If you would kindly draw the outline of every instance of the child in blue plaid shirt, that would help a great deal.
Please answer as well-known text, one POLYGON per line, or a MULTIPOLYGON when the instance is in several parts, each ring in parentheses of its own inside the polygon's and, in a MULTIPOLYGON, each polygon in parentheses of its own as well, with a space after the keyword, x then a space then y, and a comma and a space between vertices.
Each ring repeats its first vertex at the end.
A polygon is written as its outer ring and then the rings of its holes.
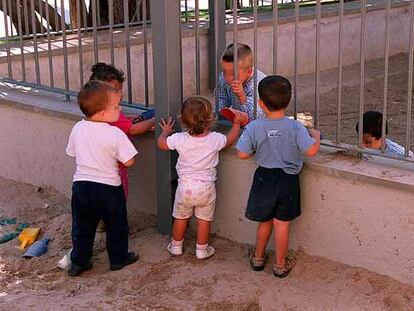
MULTIPOLYGON (((237 57, 238 63, 237 65, 238 77, 234 79, 234 45, 230 44, 223 53, 221 62, 222 72, 219 77, 218 85, 215 91, 216 99, 216 104, 217 112, 224 108, 232 108, 246 113, 251 121, 257 118, 266 118, 261 108, 257 105, 257 117, 254 113, 254 94, 257 90, 257 85, 254 84, 253 71, 254 73, 253 62, 253 53, 250 47, 244 44, 238 43, 237 46, 237 57)), ((258 70, 257 71, 257 84, 267 75, 258 70)))

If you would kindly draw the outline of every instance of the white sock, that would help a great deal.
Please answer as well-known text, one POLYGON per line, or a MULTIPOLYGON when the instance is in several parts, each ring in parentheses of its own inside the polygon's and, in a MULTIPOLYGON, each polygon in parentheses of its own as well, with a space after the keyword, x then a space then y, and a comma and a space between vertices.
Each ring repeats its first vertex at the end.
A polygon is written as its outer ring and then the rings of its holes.
POLYGON ((172 245, 175 246, 182 246, 184 241, 184 239, 180 241, 175 241, 172 237, 172 245))
POLYGON ((201 244, 196 243, 196 249, 201 250, 206 250, 208 246, 208 243, 203 245, 199 245, 201 244))

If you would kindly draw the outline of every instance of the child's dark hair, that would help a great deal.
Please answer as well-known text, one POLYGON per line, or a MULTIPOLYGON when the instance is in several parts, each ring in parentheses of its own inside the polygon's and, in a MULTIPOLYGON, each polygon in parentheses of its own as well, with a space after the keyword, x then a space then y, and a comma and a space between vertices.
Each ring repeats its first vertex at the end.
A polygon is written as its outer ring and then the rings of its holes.
POLYGON ((198 135, 203 133, 209 126, 214 118, 212 105, 207 98, 200 96, 191 96, 185 100, 181 108, 180 121, 188 131, 189 135, 198 135))
MULTIPOLYGON (((369 134, 379 140, 382 136, 382 124, 383 116, 381 112, 375 111, 368 111, 363 114, 363 134, 369 134)), ((386 127, 385 134, 388 134, 388 124, 386 121, 386 127)), ((356 130, 358 133, 359 126, 359 122, 357 122, 356 126, 356 130)))
POLYGON ((113 65, 100 62, 99 62, 92 66, 92 74, 90 78, 90 80, 109 81, 116 81, 122 84, 125 80, 124 72, 114 67, 113 65))
POLYGON ((276 75, 272 75, 266 77, 259 82, 258 89, 259 96, 262 101, 267 108, 271 111, 275 111, 287 108, 289 104, 291 97, 291 90, 292 88, 289 80, 281 76, 276 75))
POLYGON ((86 83, 78 94, 77 101, 81 111, 82 111, 87 118, 91 117, 100 111, 104 110, 108 104, 109 99, 108 96, 108 92, 117 92, 114 88, 107 84, 103 82, 95 80, 91 80, 86 83))
MULTIPOLYGON (((245 69, 247 69, 253 67, 253 53, 251 49, 248 45, 240 43, 238 43, 237 46, 237 53, 238 63, 245 69)), ((234 44, 230 44, 225 50, 222 56, 222 61, 232 63, 234 62, 234 44)))

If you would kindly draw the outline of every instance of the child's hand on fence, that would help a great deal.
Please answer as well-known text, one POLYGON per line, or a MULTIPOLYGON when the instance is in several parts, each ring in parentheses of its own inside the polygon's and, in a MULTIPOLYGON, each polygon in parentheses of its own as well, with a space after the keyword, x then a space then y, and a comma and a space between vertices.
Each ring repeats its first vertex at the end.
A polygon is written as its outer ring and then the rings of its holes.
POLYGON ((247 98, 243 88, 243 84, 241 82, 237 80, 233 80, 231 84, 232 91, 234 92, 239 99, 242 104, 244 104, 247 98))
POLYGON ((163 134, 170 135, 173 131, 173 129, 175 122, 172 117, 169 117, 167 122, 164 118, 162 118, 160 123, 159 124, 160 128, 161 127, 163 134))

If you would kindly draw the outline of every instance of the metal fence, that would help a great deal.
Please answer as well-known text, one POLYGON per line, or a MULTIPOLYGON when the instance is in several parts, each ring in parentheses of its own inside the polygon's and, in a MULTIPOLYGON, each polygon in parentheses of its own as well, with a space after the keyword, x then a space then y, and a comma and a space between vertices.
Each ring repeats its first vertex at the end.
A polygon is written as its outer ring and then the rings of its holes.
MULTIPOLYGON (((344 149, 389 157, 385 152, 385 143, 382 143, 381 152, 377 152, 371 149, 363 148, 363 119, 365 99, 365 55, 367 51, 365 46, 366 40, 366 28, 367 0, 360 0, 360 8, 361 28, 359 41, 360 47, 360 73, 358 135, 358 139, 355 145, 344 144, 341 140, 341 129, 343 77, 343 43, 342 38, 344 30, 343 24, 344 16, 344 0, 339 0, 339 28, 338 35, 339 39, 338 56, 337 116, 336 129, 336 141, 330 141, 325 140, 324 144, 344 149)), ((414 1, 410 0, 410 26, 409 35, 408 68, 407 101, 406 106, 405 139, 405 156, 403 160, 412 162, 414 158, 410 157, 411 139, 412 101, 413 79, 413 48, 414 14, 414 1)), ((316 23, 315 56, 314 83, 315 87, 314 94, 315 98, 314 117, 314 127, 319 129, 320 111, 320 80, 321 72, 320 68, 321 32, 321 0, 315 0, 315 15, 316 23)), ((392 0, 385 0, 385 6, 386 16, 384 58, 384 74, 383 107, 382 137, 386 137, 386 126, 388 103, 389 65, 390 33, 390 21, 392 0)), ((293 109, 293 114, 296 119, 300 108, 298 89, 299 84, 298 61, 299 42, 298 38, 299 24, 299 1, 296 0, 294 8, 295 12, 294 17, 294 54, 293 109)), ((273 74, 278 73, 278 20, 278 7, 275 0, 272 7, 273 43, 273 54, 271 58, 273 62, 273 74)), ((253 1, 254 71, 254 83, 257 84, 257 59, 258 1, 253 1)), ((237 0, 233 0, 233 37, 235 61, 237 64, 236 47, 238 40, 238 21, 237 0)), ((254 93, 255 110, 257 113, 257 94, 254 93)), ((237 66, 234 66, 234 76, 237 77, 237 66)))
MULTIPOLYGON (((149 37, 151 12, 150 8, 151 1, 136 0, 124 0, 120 2, 115 0, 92 0, 87 4, 82 0, 71 1, 75 6, 68 9, 64 0, 60 0, 60 7, 57 2, 38 0, 1 0, 4 17, 5 38, 0 39, 6 50, 7 73, 1 73, 2 80, 65 94, 67 97, 75 95, 77 87, 69 83, 68 38, 77 41, 79 68, 79 86, 84 83, 84 66, 83 48, 86 40, 91 40, 93 47, 93 63, 104 60, 116 65, 118 56, 115 48, 114 37, 123 36, 125 47, 128 104, 133 104, 132 95, 132 83, 144 80, 144 107, 150 106, 149 91, 149 37), (130 43, 131 31, 138 31, 142 34, 144 49, 144 77, 138 76, 132 72, 130 43), (63 57, 64 88, 57 87, 53 77, 57 69, 54 64, 55 57, 63 57), (35 81, 28 81, 26 74, 26 57, 28 47, 32 48, 35 65, 35 81), (108 37, 110 55, 108 60, 100 55, 98 32, 105 33, 108 37), (47 66, 49 81, 43 79, 39 59, 39 46, 48 53, 47 66), (21 80, 17 81, 13 71, 12 62, 21 62, 21 80), (62 56, 53 54, 52 46, 57 41, 61 42, 62 56), (14 16, 13 21, 14 27, 9 27, 10 19, 6 16, 14 16)), ((305 1, 255 0, 242 1, 238 0, 225 1, 217 0, 210 0, 206 17, 201 15, 200 0, 181 1, 181 20, 193 26, 195 54, 195 94, 201 94, 200 38, 201 20, 206 19, 210 21, 211 35, 213 39, 212 72, 216 79, 220 69, 220 56, 226 44, 225 37, 226 27, 230 27, 233 35, 232 42, 238 43, 238 26, 240 15, 248 12, 252 19, 254 62, 254 81, 257 82, 258 17, 263 8, 272 15, 272 61, 273 73, 279 73, 278 54, 281 48, 278 41, 280 9, 287 3, 292 11, 294 19, 294 47, 293 102, 293 114, 295 118, 300 110, 298 89, 299 81, 298 65, 300 5, 313 5, 316 31, 315 43, 314 94, 314 123, 316 128, 320 127, 321 70, 320 65, 322 0, 305 1), (231 25, 225 25, 227 20, 231 20, 231 25)), ((360 47, 360 88, 358 127, 358 139, 352 147, 341 142, 342 120, 343 62, 344 4, 345 0, 341 0, 337 2, 339 16, 337 82, 336 139, 323 143, 340 148, 355 150, 359 152, 377 154, 376 152, 362 147, 363 137, 363 118, 365 99, 365 56, 367 0, 355 1, 360 3, 361 33, 359 40, 360 47)), ((414 12, 414 0, 409 1, 410 17, 407 94, 405 132, 405 161, 410 161, 411 137, 413 50, 414 12)), ((391 0, 384 0, 386 16, 384 59, 383 121, 387 119, 388 97, 391 0)), ((385 121, 382 125, 382 136, 386 134, 385 121)), ((386 156, 384 143, 380 155, 386 156)), ((237 76, 237 66, 235 66, 235 76, 237 76)), ((253 102, 257 103, 257 93, 253 102)))

